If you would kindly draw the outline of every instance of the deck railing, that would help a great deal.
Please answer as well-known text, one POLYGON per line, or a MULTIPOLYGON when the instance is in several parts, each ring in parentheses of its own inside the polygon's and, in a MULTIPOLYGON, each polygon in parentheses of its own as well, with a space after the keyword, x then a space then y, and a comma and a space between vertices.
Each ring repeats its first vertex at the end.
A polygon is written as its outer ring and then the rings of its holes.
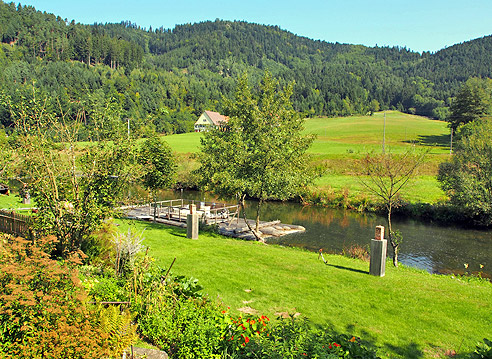
POLYGON ((171 220, 186 221, 186 217, 190 212, 189 205, 195 205, 197 212, 201 214, 201 222, 208 224, 216 224, 224 222, 229 222, 239 217, 239 205, 234 205, 221 203, 201 201, 182 199, 176 199, 174 200, 170 200, 160 201, 153 203, 149 206, 149 216, 154 216, 154 206, 156 206, 156 216, 161 218, 163 217, 171 220))

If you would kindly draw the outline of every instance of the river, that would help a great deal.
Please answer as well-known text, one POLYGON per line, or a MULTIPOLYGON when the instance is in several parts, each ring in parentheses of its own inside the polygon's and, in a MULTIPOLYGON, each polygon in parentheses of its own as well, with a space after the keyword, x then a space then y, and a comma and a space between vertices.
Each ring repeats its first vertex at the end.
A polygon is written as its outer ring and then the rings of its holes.
MULTIPOLYGON (((469 272, 476 274, 482 271, 484 276, 492 277, 492 231, 465 229, 453 226, 443 226, 397 217, 393 218, 393 228, 401 231, 404 240, 400 246, 399 260, 403 264, 425 270, 431 273, 440 273, 447 274, 451 273, 462 274, 469 272)), ((321 248, 328 253, 339 253, 354 244, 368 248, 377 225, 386 225, 385 218, 374 214, 361 213, 345 210, 308 206, 303 206, 297 203, 267 202, 263 207, 261 219, 267 221, 279 219, 284 223, 301 225, 307 228, 305 232, 288 235, 280 238, 267 239, 267 243, 303 248, 313 251, 317 251, 321 248)), ((185 191, 182 196, 189 199, 223 202, 209 193, 185 191)), ((175 198, 181 198, 181 192, 162 191, 159 196, 161 200, 175 198)), ((255 212, 255 202, 250 200, 247 204, 247 212, 248 218, 254 218, 255 212)), ((393 250, 388 249, 389 256, 393 250)))

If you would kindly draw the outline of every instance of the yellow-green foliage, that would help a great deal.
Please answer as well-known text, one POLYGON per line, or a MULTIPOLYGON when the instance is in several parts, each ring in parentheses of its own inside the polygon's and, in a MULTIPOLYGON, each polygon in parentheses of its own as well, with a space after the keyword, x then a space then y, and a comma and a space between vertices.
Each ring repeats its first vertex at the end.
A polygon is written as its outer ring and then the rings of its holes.
POLYGON ((108 308, 99 308, 99 326, 102 331, 109 334, 108 341, 108 345, 114 357, 120 357, 124 350, 128 348, 136 342, 137 338, 136 329, 136 325, 132 324, 132 315, 127 311, 121 311, 119 307, 112 306, 108 308))
POLYGON ((120 357, 123 350, 122 346, 129 346, 135 338, 134 329, 127 314, 117 318, 111 310, 97 311, 87 304, 86 294, 80 283, 75 265, 80 262, 75 258, 61 262, 49 258, 50 248, 54 238, 40 239, 34 243, 18 238, 12 238, 0 235, 0 358, 44 358, 48 359, 71 358, 113 358, 120 357))

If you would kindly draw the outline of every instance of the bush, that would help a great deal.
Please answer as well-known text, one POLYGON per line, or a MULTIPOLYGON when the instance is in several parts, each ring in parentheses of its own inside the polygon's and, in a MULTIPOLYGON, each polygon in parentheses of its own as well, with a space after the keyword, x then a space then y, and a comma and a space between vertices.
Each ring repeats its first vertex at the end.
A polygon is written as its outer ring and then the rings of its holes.
POLYGON ((378 358, 373 350, 366 347, 359 338, 351 336, 338 334, 333 332, 327 328, 311 326, 306 319, 296 319, 292 317, 287 319, 282 319, 273 326, 266 336, 259 336, 255 338, 246 346, 244 351, 237 357, 242 358, 250 357, 259 358, 351 358, 368 358, 366 359, 378 358))
POLYGON ((118 343, 133 343, 135 330, 128 317, 120 318, 117 327, 105 321, 107 313, 104 309, 86 306, 86 294, 80 284, 75 264, 81 262, 74 257, 72 261, 60 262, 51 260, 43 248, 49 248, 49 243, 56 239, 42 240, 35 244, 20 238, 12 239, 0 237, 0 357, 11 358, 107 358, 121 356, 122 350, 118 343))
POLYGON ((477 345, 476 349, 473 354, 472 352, 471 359, 492 359, 492 341, 488 340, 489 339, 484 338, 483 343, 482 342, 477 345))

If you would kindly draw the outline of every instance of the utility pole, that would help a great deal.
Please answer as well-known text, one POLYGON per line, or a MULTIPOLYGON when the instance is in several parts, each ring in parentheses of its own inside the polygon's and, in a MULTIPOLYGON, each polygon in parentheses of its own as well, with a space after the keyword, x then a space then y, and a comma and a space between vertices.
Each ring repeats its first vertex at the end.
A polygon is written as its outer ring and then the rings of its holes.
POLYGON ((385 138, 386 122, 386 113, 384 110, 384 116, 383 133, 383 138, 382 149, 382 153, 385 154, 385 138))

